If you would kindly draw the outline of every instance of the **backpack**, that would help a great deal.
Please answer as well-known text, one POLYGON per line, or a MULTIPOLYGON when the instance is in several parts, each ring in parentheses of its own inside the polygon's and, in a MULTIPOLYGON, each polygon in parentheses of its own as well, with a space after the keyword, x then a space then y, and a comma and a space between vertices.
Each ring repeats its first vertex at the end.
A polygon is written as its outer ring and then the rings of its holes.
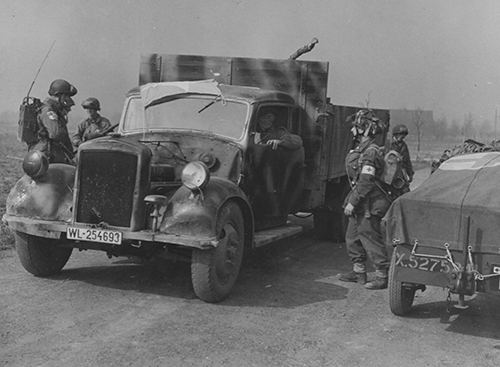
POLYGON ((38 123, 38 115, 40 111, 42 104, 41 100, 37 98, 27 96, 23 100, 20 106, 19 112, 18 131, 17 137, 18 141, 26 143, 28 145, 35 143, 39 140, 38 135, 39 126, 38 123))
MULTIPOLYGON (((396 197, 409 190, 405 190, 409 185, 409 180, 403 167, 403 160, 401 154, 394 150, 391 150, 384 155, 385 147, 377 147, 379 153, 383 158, 384 165, 381 174, 377 176, 378 187, 389 197, 391 201, 396 197)), ((357 149, 354 149, 349 152, 346 158, 346 169, 349 179, 353 185, 356 181, 362 164, 361 160, 362 152, 357 149)))
POLYGON ((401 190, 409 185, 409 179, 403 167, 403 159, 402 155, 398 152, 394 150, 390 150, 384 157, 384 169, 381 178, 382 182, 390 188, 397 190, 401 190))

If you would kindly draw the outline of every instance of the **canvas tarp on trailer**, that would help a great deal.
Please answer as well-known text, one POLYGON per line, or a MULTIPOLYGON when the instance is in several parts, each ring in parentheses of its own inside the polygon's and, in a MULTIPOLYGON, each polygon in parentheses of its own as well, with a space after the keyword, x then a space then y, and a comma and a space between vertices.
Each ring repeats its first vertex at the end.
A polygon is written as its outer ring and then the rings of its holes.
POLYGON ((421 186, 397 199, 392 205, 386 215, 387 243, 394 241, 403 244, 413 244, 417 239, 420 246, 436 247, 442 249, 447 242, 450 246, 450 250, 462 250, 467 237, 472 248, 472 252, 486 252, 498 254, 500 249, 500 198, 498 186, 500 179, 500 152, 487 152, 456 156, 443 163, 421 186), (470 218, 469 234, 465 229, 466 217, 470 218))

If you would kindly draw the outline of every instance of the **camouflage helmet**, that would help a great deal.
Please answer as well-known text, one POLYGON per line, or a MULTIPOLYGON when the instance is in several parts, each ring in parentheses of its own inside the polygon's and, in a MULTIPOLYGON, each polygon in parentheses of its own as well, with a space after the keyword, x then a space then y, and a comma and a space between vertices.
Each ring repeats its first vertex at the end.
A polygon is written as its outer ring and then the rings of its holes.
POLYGON ((392 130, 392 135, 402 135, 407 136, 409 132, 407 126, 403 124, 399 124, 399 125, 394 126, 392 130))
POLYGON ((93 97, 90 97, 88 98, 82 102, 82 106, 85 110, 86 109, 100 110, 100 103, 98 99, 93 97))
POLYGON ((377 135, 383 131, 383 127, 381 122, 379 118, 377 118, 372 110, 363 109, 358 111, 355 115, 352 123, 356 134, 358 135, 373 136, 377 135))
POLYGON ((77 89, 75 87, 65 80, 61 79, 55 79, 50 85, 48 93, 51 96, 55 96, 64 95, 73 96, 77 93, 77 89))

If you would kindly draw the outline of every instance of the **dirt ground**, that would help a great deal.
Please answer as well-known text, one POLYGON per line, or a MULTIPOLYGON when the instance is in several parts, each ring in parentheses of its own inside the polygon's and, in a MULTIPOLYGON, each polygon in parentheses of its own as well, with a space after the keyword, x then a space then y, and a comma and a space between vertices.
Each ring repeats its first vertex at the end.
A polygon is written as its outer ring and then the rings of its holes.
MULTIPOLYGON (((500 357, 500 297, 478 295, 467 310, 447 312, 446 291, 434 287, 417 294, 414 311, 406 318, 393 316, 388 307, 388 291, 369 291, 359 285, 339 282, 336 275, 350 268, 343 244, 317 240, 310 230, 297 238, 268 246, 255 252, 247 262, 230 298, 218 304, 207 304, 196 298, 191 287, 189 265, 183 263, 161 262, 140 264, 127 259, 109 259, 101 252, 75 252, 61 274, 50 278, 35 278, 22 269, 13 250, 4 250, 0 263, 0 366, 458 366, 499 366, 500 357)), ((311 218, 300 220, 308 229, 311 225, 311 218)), ((416 184, 427 174, 420 171, 416 184)))

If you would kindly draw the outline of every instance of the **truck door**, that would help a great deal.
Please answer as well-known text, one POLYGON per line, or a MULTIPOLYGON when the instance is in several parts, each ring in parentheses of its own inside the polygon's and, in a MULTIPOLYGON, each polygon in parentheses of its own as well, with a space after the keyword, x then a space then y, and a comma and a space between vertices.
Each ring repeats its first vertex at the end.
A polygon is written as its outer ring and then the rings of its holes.
POLYGON ((301 173, 304 165, 304 152, 301 138, 289 131, 291 127, 291 108, 287 106, 260 106, 251 125, 251 137, 249 145, 249 150, 251 157, 254 180, 254 194, 252 198, 257 227, 260 229, 283 223, 283 219, 290 213, 294 211, 294 207, 300 197, 303 185, 303 181, 301 173))

